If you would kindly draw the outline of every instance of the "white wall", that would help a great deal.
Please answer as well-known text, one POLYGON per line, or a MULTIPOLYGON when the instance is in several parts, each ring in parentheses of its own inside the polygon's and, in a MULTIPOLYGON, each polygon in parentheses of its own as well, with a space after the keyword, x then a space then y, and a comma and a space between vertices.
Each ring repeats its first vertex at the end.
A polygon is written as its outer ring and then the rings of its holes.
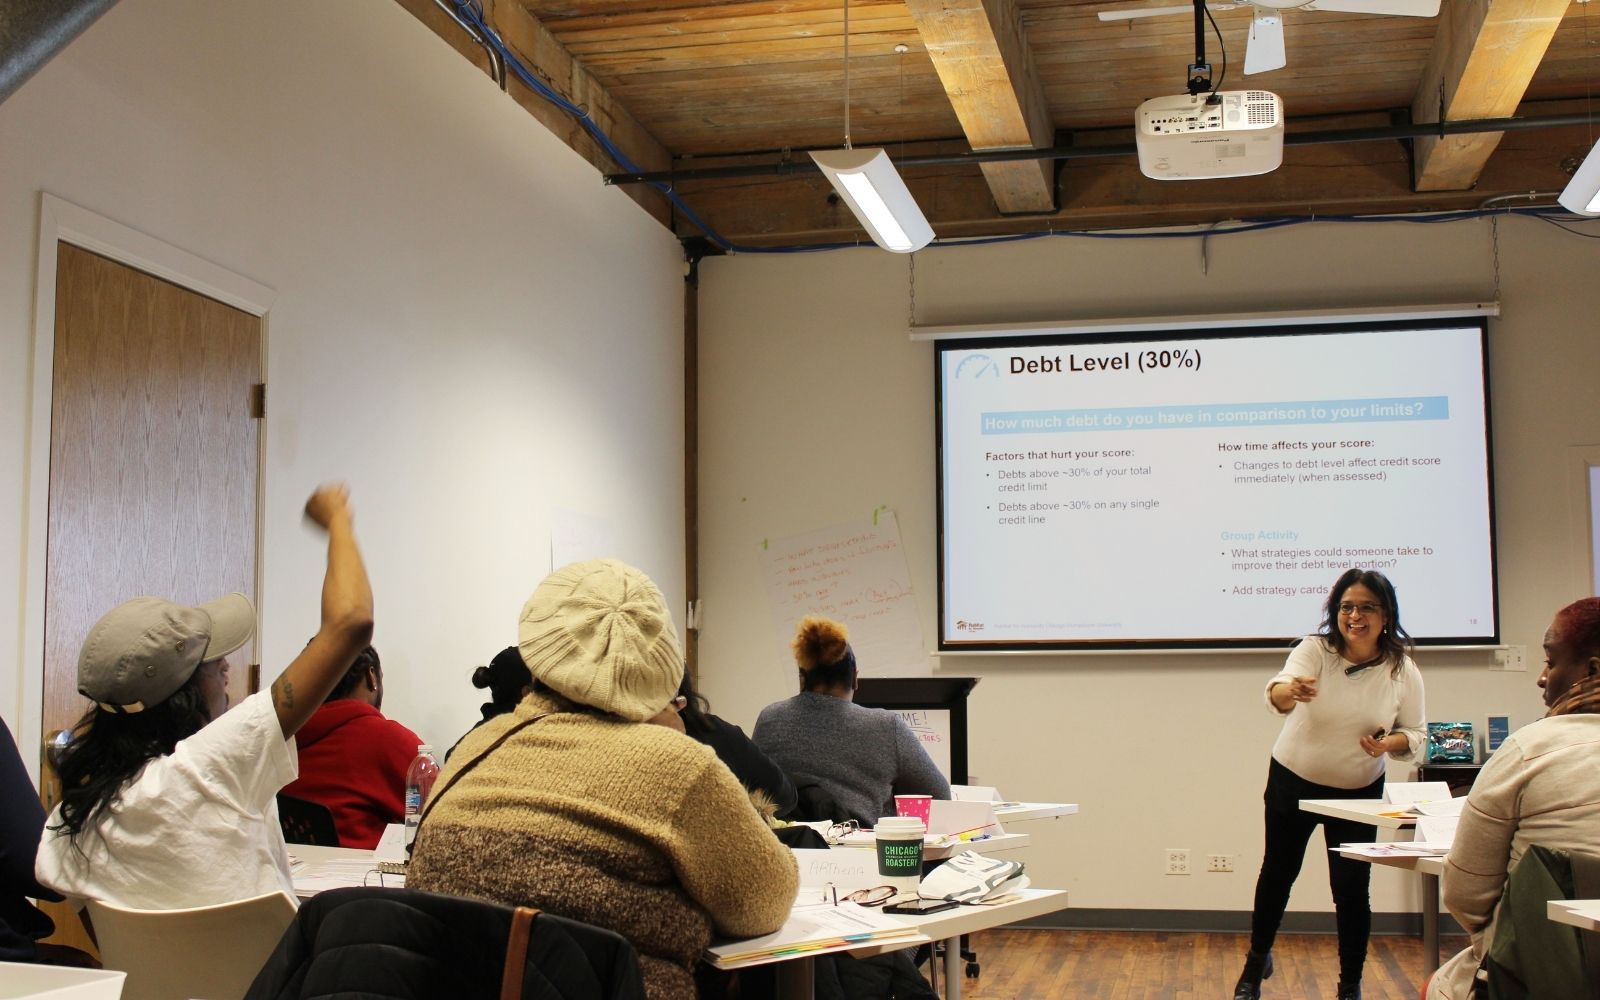
MULTIPOLYGON (((703 686, 718 712, 749 727, 761 706, 793 692, 793 672, 773 638, 757 560, 761 540, 862 518, 885 503, 898 512, 926 642, 936 639, 934 374, 931 345, 907 340, 908 260, 868 250, 790 257, 753 256, 712 259, 703 266, 700 355, 703 686)), ((940 672, 981 677, 971 699, 972 772, 1012 797, 1079 802, 1081 816, 1029 827, 1036 843, 1026 857, 1037 884, 1070 888, 1074 907, 1248 910, 1262 845, 1260 797, 1277 722, 1261 704, 1261 688, 1282 654, 1227 655, 946 658, 940 672), (1235 874, 1162 875, 1165 847, 1239 855, 1235 874)), ((1055 239, 981 248, 933 249, 916 255, 915 318, 924 325, 1492 300, 1496 292, 1488 221, 1431 226, 1320 224, 1210 240, 1207 276, 1198 242, 1055 239)), ((1491 385, 1504 640, 1529 646, 1529 673, 1490 673, 1487 653, 1422 653, 1430 718, 1475 720, 1504 711, 1520 726, 1543 711, 1535 686, 1542 633, 1553 611, 1573 598, 1567 495, 1567 446, 1599 442, 1600 342, 1593 331, 1600 304, 1597 245, 1534 220, 1501 221, 1502 318, 1491 324, 1491 385)), ((1415 910, 1414 878, 1383 870, 1373 877, 1376 910, 1415 910)), ((1324 862, 1314 849, 1290 907, 1328 909, 1324 862)))
MULTIPOLYGON (((321 479, 349 481, 377 598, 377 640, 389 681, 385 711, 446 746, 478 717, 469 670, 515 639, 515 614, 549 566, 551 529, 581 530, 655 576, 677 609, 683 597, 682 254, 675 240, 393 0, 125 0, 0 107, 0 638, 21 650, 31 369, 36 233, 43 190, 265 284, 276 292, 268 323, 261 609, 263 677, 270 681, 315 629, 324 549, 300 524, 300 504, 321 479)), ((0 651, 0 713, 18 729, 25 675, 19 653, 0 651)))

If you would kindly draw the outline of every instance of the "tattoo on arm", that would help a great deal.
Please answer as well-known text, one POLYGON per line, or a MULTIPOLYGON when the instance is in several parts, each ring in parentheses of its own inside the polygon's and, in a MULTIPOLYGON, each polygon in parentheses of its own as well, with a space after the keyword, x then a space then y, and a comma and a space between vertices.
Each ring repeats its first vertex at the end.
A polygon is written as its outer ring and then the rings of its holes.
POLYGON ((272 687, 272 693, 275 706, 285 710, 292 710, 294 706, 294 693, 292 683, 285 679, 279 679, 272 687))

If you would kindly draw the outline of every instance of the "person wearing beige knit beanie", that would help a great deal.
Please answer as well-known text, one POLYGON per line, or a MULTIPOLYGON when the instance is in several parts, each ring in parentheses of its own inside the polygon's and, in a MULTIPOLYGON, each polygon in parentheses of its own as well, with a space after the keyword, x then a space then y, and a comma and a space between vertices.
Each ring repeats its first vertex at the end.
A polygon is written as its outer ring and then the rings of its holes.
POLYGON ((544 580, 525 604, 519 620, 519 647, 535 686, 513 711, 486 722, 462 739, 427 804, 407 877, 411 887, 534 907, 616 931, 634 943, 650 1000, 691 1000, 696 994, 693 970, 713 934, 741 937, 774 932, 788 915, 799 884, 793 855, 769 831, 739 783, 711 750, 670 727, 646 724, 671 709, 684 669, 676 631, 661 591, 642 571, 615 560, 599 559, 561 567, 544 580))

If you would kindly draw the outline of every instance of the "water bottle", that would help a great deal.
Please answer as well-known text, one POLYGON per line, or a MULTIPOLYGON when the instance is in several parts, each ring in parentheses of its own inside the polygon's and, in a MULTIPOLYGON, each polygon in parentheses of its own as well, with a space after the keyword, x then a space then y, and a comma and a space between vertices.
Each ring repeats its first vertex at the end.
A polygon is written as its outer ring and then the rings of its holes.
POLYGON ((439 765, 433 755, 433 748, 428 744, 420 744, 417 749, 417 754, 408 768, 405 780, 404 809, 404 843, 409 852, 413 842, 420 822, 424 804, 439 773, 439 765))

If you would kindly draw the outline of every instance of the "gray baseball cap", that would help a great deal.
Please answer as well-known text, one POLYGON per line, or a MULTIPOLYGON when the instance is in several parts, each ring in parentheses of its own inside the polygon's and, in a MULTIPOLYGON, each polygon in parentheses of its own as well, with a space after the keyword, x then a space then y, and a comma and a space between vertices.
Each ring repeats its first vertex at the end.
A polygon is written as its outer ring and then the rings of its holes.
POLYGON ((200 664, 221 658, 241 648, 255 632, 256 609, 244 595, 235 593, 192 608, 154 597, 137 597, 115 607, 93 626, 81 650, 78 665, 78 690, 108 712, 136 713, 167 700, 186 683, 200 664))

